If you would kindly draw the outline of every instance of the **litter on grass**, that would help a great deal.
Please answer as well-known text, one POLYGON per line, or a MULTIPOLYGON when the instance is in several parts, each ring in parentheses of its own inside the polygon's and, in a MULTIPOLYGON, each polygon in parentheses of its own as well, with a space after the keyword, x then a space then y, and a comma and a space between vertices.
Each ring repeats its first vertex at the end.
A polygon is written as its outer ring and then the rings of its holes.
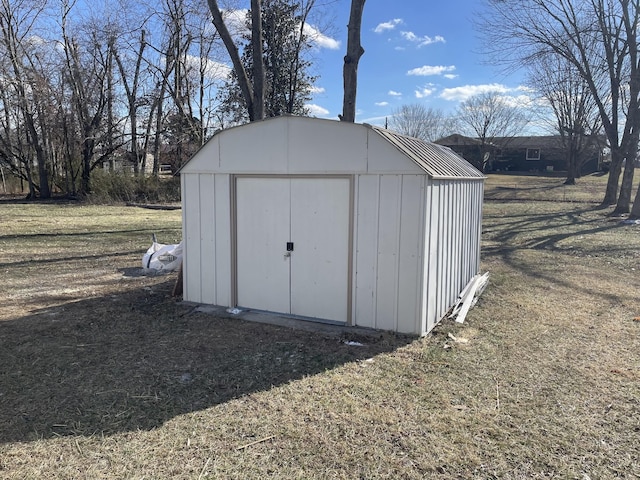
POLYGON ((182 261, 183 252, 182 247, 182 241, 178 244, 162 244, 157 241, 154 233, 152 244, 142 258, 142 266, 144 270, 169 271, 173 271, 178 269, 182 261))

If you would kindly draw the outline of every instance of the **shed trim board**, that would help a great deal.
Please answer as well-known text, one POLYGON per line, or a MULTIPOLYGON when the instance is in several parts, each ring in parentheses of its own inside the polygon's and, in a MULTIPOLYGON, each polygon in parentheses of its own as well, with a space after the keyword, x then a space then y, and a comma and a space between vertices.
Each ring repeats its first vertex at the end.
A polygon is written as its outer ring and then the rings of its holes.
MULTIPOLYGON (((241 174, 232 176, 231 202, 232 236, 232 301, 235 306, 330 321, 352 326, 353 229, 354 180, 352 175, 262 175, 241 174), (315 252, 306 251, 306 263, 312 262, 314 268, 300 268, 301 259, 299 250, 306 247, 298 241, 307 233, 299 220, 304 216, 322 213, 323 201, 331 202, 331 198, 314 197, 311 207, 316 211, 311 213, 308 206, 302 204, 298 187, 298 198, 294 198, 296 186, 310 188, 315 181, 327 180, 342 190, 344 211, 338 227, 346 227, 342 233, 336 228, 326 231, 332 238, 325 238, 326 245, 314 245, 315 252), (284 207, 283 201, 289 210, 277 213, 270 210, 262 221, 267 222, 275 219, 286 232, 287 242, 293 243, 291 252, 285 252, 285 244, 265 247, 262 252, 251 251, 245 244, 252 229, 260 229, 260 218, 253 218, 254 226, 244 218, 239 220, 239 208, 243 210, 241 217, 245 216, 251 201, 245 197, 250 196, 250 187, 263 189, 264 194, 253 202, 272 202, 272 206, 284 207), (252 277, 251 266, 256 264, 248 260, 259 253, 274 256, 267 261, 271 266, 262 272, 266 275, 279 274, 280 278, 272 278, 264 282, 252 277), (318 273, 334 273, 341 268, 336 260, 318 257, 318 251, 329 249, 339 255, 344 255, 343 278, 332 276, 324 278, 324 286, 316 284, 323 278, 318 273), (311 282, 316 283, 315 288, 310 288, 310 280, 299 282, 307 271, 317 274, 311 282), (263 283, 270 292, 255 292, 263 283), (309 296, 320 295, 314 307, 308 306, 314 303, 309 296), (325 298, 321 295, 333 292, 332 298, 325 298), (289 299, 281 298, 288 289, 289 299), (270 284, 270 280, 287 284, 270 284), (239 250, 245 251, 245 255, 239 255, 239 250), (317 263, 321 260, 325 260, 325 265, 317 263), (274 194, 280 198, 268 198, 274 194), (297 233, 291 230, 297 227, 297 233), (259 186, 266 181, 266 186, 259 186)), ((336 227, 335 222, 331 222, 327 227, 336 227)), ((316 235, 323 234, 316 229, 316 235)), ((328 222, 325 214, 324 223, 328 222)))
MULTIPOLYGON (((305 117, 278 117, 224 130, 214 135, 180 171, 182 185, 184 296, 185 301, 231 307, 246 307, 346 325, 424 335, 439 322, 480 267, 480 242, 484 176, 451 150, 371 126, 305 117), (265 209, 265 218, 282 208, 284 217, 272 217, 289 233, 301 215, 309 232, 304 243, 319 248, 324 244, 340 245, 339 252, 324 260, 340 264, 340 268, 321 270, 308 263, 300 279, 292 269, 276 281, 290 297, 275 306, 247 301, 243 288, 249 285, 250 298, 261 298, 260 281, 248 277, 254 261, 266 282, 276 274, 262 255, 241 257, 249 246, 252 228, 265 230, 271 223, 251 209, 265 209), (314 310, 321 302, 340 304, 340 316, 328 310, 314 310), (291 283, 302 286, 302 309, 290 298, 299 298, 291 283), (338 276, 339 290, 330 285, 333 276, 338 276), (337 227, 332 227, 333 216, 329 208, 335 208, 337 227), (285 185, 288 193, 277 190, 285 185), (252 194, 252 185, 260 187, 252 194), (304 198, 308 184, 309 198, 304 198), (341 229, 332 235, 331 228, 341 229)), ((286 260, 285 242, 294 242, 292 255, 307 255, 294 238, 277 239, 278 269, 286 260)), ((256 251, 267 252, 265 245, 258 245, 256 251)))

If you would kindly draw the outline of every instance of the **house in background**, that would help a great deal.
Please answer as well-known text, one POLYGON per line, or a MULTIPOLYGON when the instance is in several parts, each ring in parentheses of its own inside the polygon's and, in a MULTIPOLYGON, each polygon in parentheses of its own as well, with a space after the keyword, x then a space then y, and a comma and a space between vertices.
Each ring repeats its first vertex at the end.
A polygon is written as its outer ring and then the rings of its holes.
MULTIPOLYGON (((484 171, 491 172, 516 171, 521 172, 540 172, 563 171, 567 170, 566 150, 559 135, 545 136, 498 137, 483 146, 480 140, 458 134, 454 134, 434 142, 450 148, 476 166, 481 166, 484 162, 484 171)), ((582 175, 602 170, 605 159, 605 142, 603 137, 586 151, 581 170, 582 175)))

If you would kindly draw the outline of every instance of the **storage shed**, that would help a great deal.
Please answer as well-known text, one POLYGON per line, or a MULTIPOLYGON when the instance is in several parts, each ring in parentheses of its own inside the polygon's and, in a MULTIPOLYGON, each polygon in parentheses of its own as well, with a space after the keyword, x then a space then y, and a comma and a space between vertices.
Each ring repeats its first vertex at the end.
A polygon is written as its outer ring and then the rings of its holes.
POLYGON ((303 117, 282 116, 224 130, 213 136, 181 170, 183 225, 183 293, 185 301, 279 313, 321 321, 422 335, 430 331, 453 305, 462 289, 479 270, 484 175, 448 148, 401 135, 374 126, 303 117))

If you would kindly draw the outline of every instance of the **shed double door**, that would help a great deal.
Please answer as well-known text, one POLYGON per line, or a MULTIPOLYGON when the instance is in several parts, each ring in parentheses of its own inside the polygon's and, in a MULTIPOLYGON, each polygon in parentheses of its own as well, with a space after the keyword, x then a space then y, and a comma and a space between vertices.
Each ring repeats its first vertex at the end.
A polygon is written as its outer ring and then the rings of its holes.
POLYGON ((237 305, 242 307, 345 322, 348 318, 350 203, 350 182, 348 178, 295 178, 237 177, 236 182, 236 211, 237 305))

